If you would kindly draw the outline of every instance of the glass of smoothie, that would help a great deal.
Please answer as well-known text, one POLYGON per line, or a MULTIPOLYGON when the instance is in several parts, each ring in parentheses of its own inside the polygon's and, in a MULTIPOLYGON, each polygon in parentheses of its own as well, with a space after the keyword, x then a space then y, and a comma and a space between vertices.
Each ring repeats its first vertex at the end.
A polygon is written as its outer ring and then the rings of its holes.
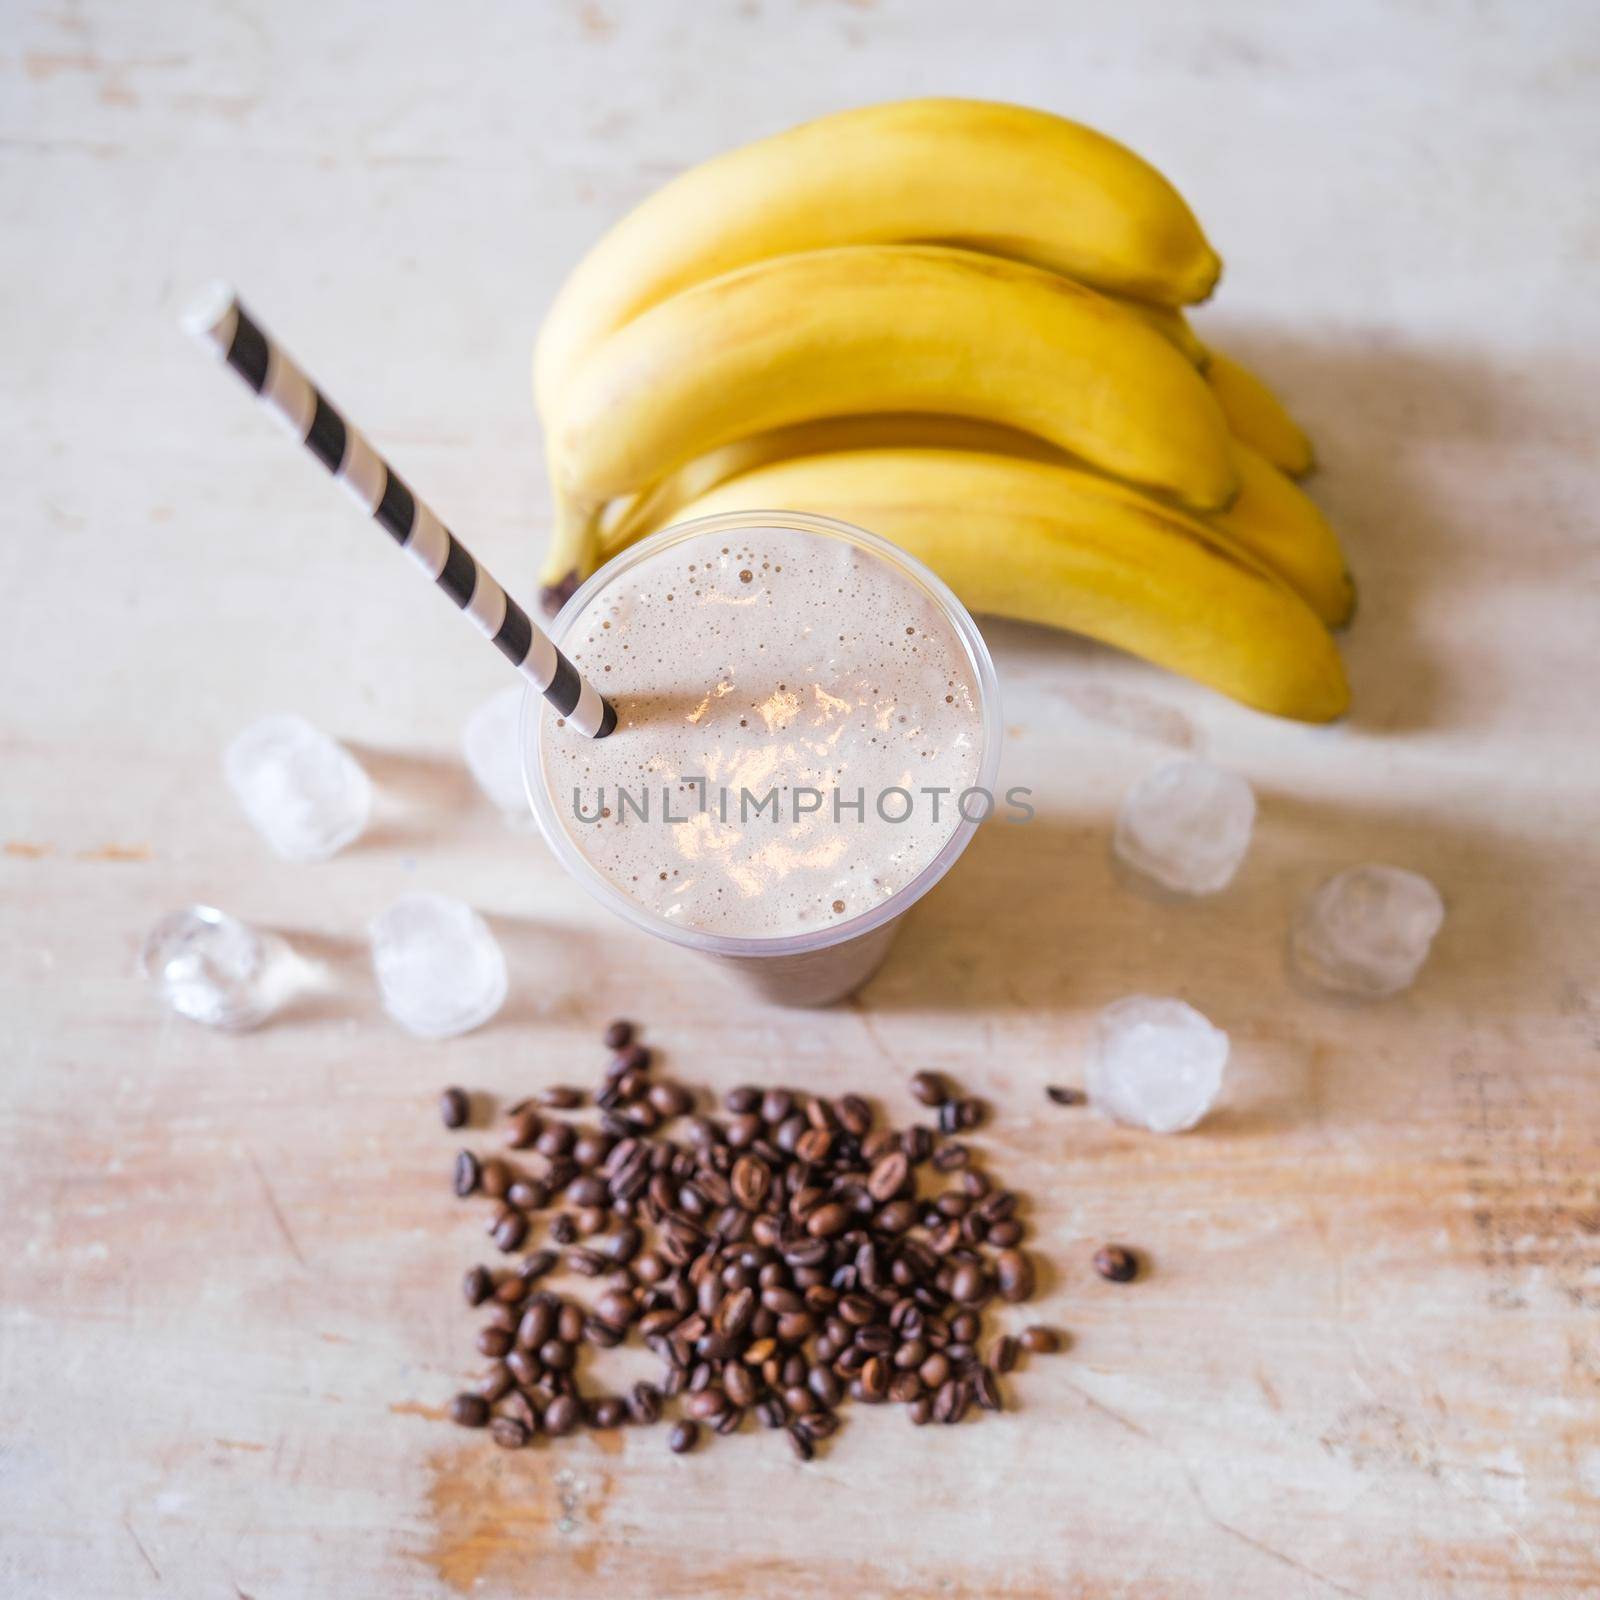
POLYGON ((882 962, 906 912, 947 873, 993 806, 1002 727, 996 673, 983 639, 963 606, 932 572, 885 540, 842 522, 805 513, 767 512, 709 517, 674 526, 624 551, 581 586, 556 617, 550 636, 618 710, 618 729, 605 740, 583 738, 530 691, 522 716, 523 778, 547 844, 587 891, 636 927, 722 963, 767 999, 790 1005, 823 1005, 856 991, 882 962))

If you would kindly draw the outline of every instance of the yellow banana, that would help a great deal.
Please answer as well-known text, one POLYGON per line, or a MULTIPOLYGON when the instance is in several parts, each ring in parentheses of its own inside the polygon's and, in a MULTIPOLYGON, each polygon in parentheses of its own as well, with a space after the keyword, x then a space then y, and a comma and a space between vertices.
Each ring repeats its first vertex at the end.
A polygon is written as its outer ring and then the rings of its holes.
MULTIPOLYGON (((1197 509, 1216 509, 1233 498, 1238 479, 1222 414, 1203 378, 1163 337, 1106 299, 1055 274, 971 252, 928 246, 862 246, 779 257, 688 290, 617 331, 591 356, 567 389, 551 443, 554 486, 564 517, 580 525, 613 496, 634 493, 695 457, 743 435, 823 416, 894 411, 932 411, 978 418, 1030 432, 1116 476, 1155 488, 1197 509)), ((593 554, 576 550, 581 571, 593 554)))
POLYGON ((1212 354, 1195 331, 1181 309, 1108 292, 1100 288, 1096 292, 1146 322, 1179 350, 1191 364, 1204 371, 1209 363, 1212 354))
POLYGON ((1355 607, 1355 590, 1339 541, 1312 499, 1262 455, 1242 442, 1235 442, 1235 454, 1242 487, 1231 507, 1209 515, 1205 520, 1261 560, 1306 599, 1325 624, 1336 628, 1348 623, 1355 607))
MULTIPOLYGON (((935 415, 889 414, 883 416, 830 418, 745 437, 691 462, 617 510, 602 537, 602 555, 609 555, 649 531, 676 519, 682 508, 725 481, 761 466, 801 456, 885 447, 939 448, 1018 456, 1069 466, 1076 464, 1034 436, 962 418, 935 415)), ((1344 625, 1353 610, 1354 590, 1338 540, 1311 499, 1254 451, 1236 441, 1233 446, 1241 483, 1240 493, 1228 510, 1206 515, 1207 523, 1286 581, 1330 628, 1344 625)), ((964 506, 951 506, 951 516, 965 515, 964 506)))
POLYGON ((1347 709, 1348 690, 1336 646, 1309 607, 1277 577, 1202 523, 1099 476, 1062 465, 970 451, 892 448, 807 456, 759 468, 721 485, 683 508, 684 517, 780 507, 831 514, 878 531, 927 563, 976 611, 1035 621, 1085 634, 1200 681, 1260 710, 1312 722, 1331 721, 1347 709))
POLYGON ((931 242, 960 245, 1038 264, 1111 290, 1172 306, 1206 299, 1221 267, 1184 200, 1159 172, 1119 143, 1080 124, 1025 107, 957 99, 921 99, 871 106, 835 114, 724 154, 688 171, 645 200, 601 239, 571 274, 542 327, 536 359, 536 392, 547 419, 558 410, 566 383, 591 350, 626 322, 688 287, 773 256, 845 244, 931 242))
POLYGON ((1314 465, 1313 445, 1266 383, 1241 363, 1210 346, 1210 358, 1205 367, 1205 377, 1217 397, 1232 433, 1292 478, 1305 475, 1314 465))

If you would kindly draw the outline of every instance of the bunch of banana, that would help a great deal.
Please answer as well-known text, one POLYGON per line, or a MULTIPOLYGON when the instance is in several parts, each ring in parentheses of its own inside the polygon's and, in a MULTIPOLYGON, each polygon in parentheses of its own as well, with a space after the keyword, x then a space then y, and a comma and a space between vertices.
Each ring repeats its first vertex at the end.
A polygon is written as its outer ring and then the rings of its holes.
POLYGON ((1347 621, 1355 598, 1336 537, 1290 477, 1311 467, 1310 444, 1260 379, 1202 342, 1181 309, 1209 295, 1221 265, 1177 191, 1132 152, 1086 127, 1026 108, 959 100, 920 100, 842 113, 722 156, 668 184, 614 228, 570 276, 540 334, 535 372, 557 514, 543 581, 559 594, 624 545, 681 517, 726 510, 812 510, 858 522, 902 544, 938 571, 973 609, 1048 623, 1105 640, 1276 714, 1321 721, 1344 711, 1348 693, 1329 629, 1347 621))

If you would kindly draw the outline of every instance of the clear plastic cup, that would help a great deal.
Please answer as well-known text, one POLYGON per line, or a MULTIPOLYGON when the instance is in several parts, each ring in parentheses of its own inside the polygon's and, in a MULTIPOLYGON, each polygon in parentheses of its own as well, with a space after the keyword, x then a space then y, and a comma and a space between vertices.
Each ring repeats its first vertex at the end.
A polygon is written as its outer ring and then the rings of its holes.
MULTIPOLYGON (((922 871, 893 895, 853 918, 803 933, 769 937, 729 936, 683 926, 638 905, 588 860, 564 828, 544 776, 541 739, 554 718, 542 696, 530 688, 523 705, 521 736, 524 781, 538 825, 553 854, 590 894, 635 927, 711 958, 768 1001, 791 1006, 819 1006, 845 998, 863 985, 883 962, 906 913, 950 870, 981 823, 959 817, 948 839, 922 871)), ((675 525, 629 548, 592 576, 563 607, 550 628, 551 639, 561 645, 577 620, 621 574, 668 546, 713 532, 732 533, 770 528, 791 529, 848 542, 885 563, 929 597, 948 620, 966 654, 980 696, 981 746, 974 786, 992 793, 999 762, 1002 726, 998 680, 989 651, 972 618, 949 588, 933 572, 885 539, 841 521, 808 513, 776 512, 724 514, 675 525)))

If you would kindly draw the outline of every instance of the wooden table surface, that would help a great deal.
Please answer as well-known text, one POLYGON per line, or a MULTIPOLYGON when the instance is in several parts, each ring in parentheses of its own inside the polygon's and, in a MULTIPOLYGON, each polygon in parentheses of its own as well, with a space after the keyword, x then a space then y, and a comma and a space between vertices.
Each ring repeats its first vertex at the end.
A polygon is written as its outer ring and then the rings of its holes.
POLYGON ((1099 6, 1053 0, 474 4, 16 2, 0 39, 0 198, 5 216, 0 701, 0 1593, 9 1596, 611 1595, 1570 1596, 1600 1593, 1600 981, 1596 685, 1600 26, 1588 5, 1099 6), (223 272, 492 565, 528 587, 547 516, 526 374, 536 320, 567 265, 604 223, 690 160, 822 110, 896 94, 951 91, 1024 99, 1104 125, 1161 163, 1186 190, 1230 264, 1200 327, 1266 370, 1314 431, 1324 465, 1314 489, 1350 544, 1363 600, 1347 645, 1355 712, 1332 730, 1277 724, 1105 651, 1020 628, 994 627, 1011 731, 1003 778, 1038 792, 1036 824, 986 829, 858 1002, 819 1016, 775 1014, 606 918, 477 795, 458 758, 459 726, 503 671, 173 326, 195 284, 223 272), (450 1080, 504 1096, 596 1069, 600 1026, 618 1011, 640 1017, 674 1073, 717 1088, 751 1076, 833 1091, 866 1084, 901 1119, 913 1069, 942 1068, 994 1102, 984 1158, 1033 1197, 1029 1225, 1048 1272, 1036 1314, 1073 1331, 1072 1350, 1016 1374, 1013 1413, 930 1435, 863 1408, 810 1466, 761 1433, 674 1459, 659 1429, 504 1455, 441 1421, 441 1406, 476 1362, 456 1281, 484 1249, 477 1212, 452 1200, 434 1094, 450 1080), (1044 1102, 1045 1082, 1076 1082, 1094 1010, 1137 990, 1186 996, 1232 1033, 1236 1053, 1220 1109, 1190 1137, 1144 1138, 1044 1102), (1296 899, 1330 870, 1369 858, 1416 867, 1440 884, 1450 916, 1415 992, 1365 1008, 1306 995, 1285 974, 1282 937, 1296 899), (1255 849, 1229 892, 1177 909, 1121 885, 1108 864, 1109 819, 1128 782, 1183 749, 1245 771, 1262 799, 1255 849), (272 861, 220 783, 220 746, 247 719, 299 709, 359 750, 381 791, 373 832, 325 866, 272 861), (367 918, 411 886, 456 892, 484 909, 506 945, 515 989, 493 1025, 447 1045, 410 1040, 379 1012, 362 943, 367 918), (134 971, 141 934, 162 912, 200 898, 287 933, 327 982, 273 1027, 234 1039, 162 1015, 134 971), (1116 1288, 1087 1269, 1107 1238, 1147 1251, 1148 1277, 1116 1288))

